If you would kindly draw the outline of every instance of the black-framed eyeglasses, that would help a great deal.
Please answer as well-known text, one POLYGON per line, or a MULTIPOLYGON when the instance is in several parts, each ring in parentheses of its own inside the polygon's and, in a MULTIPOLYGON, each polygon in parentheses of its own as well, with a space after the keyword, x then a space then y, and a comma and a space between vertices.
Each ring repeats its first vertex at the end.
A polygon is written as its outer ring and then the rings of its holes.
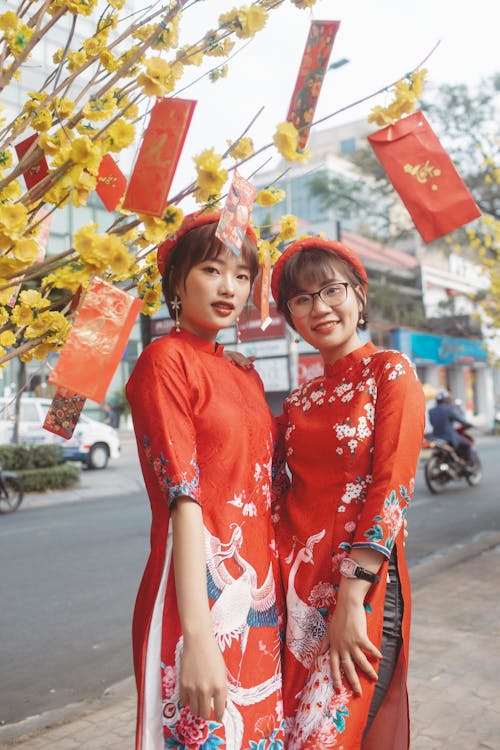
POLYGON ((346 301, 349 287, 353 285, 348 282, 334 282, 326 285, 316 292, 310 293, 303 293, 296 295, 287 301, 287 307, 292 315, 299 318, 308 314, 313 310, 314 304, 314 298, 317 296, 326 304, 333 308, 340 306, 346 301))

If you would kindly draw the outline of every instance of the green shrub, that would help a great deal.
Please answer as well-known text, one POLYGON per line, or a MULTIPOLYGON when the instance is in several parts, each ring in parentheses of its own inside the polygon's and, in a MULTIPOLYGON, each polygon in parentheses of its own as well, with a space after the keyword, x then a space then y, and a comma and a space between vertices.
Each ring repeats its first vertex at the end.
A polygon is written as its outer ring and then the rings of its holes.
POLYGON ((80 476, 80 468, 76 466, 65 464, 44 468, 28 469, 17 471, 17 475, 21 478, 24 484, 25 492, 39 492, 57 489, 65 489, 73 486, 79 482, 80 476))
POLYGON ((51 444, 16 444, 14 445, 0 445, 0 463, 5 470, 11 470, 16 471, 39 468, 54 467, 61 465, 63 463, 62 450, 59 445, 51 444))

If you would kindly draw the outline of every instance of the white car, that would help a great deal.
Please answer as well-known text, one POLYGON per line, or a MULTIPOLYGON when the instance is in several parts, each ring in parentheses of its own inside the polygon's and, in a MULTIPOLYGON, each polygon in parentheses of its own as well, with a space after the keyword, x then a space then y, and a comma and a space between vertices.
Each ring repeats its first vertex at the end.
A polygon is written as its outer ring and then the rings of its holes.
MULTIPOLYGON (((84 462, 90 469, 101 469, 106 468, 109 459, 117 459, 120 455, 120 441, 116 429, 88 417, 82 413, 71 439, 67 440, 44 429, 42 425, 51 402, 50 399, 31 397, 27 395, 21 398, 18 443, 44 443, 61 445, 64 459, 84 462)), ((15 404, 13 399, 0 398, 0 444, 12 443, 13 439, 14 416, 15 404)))

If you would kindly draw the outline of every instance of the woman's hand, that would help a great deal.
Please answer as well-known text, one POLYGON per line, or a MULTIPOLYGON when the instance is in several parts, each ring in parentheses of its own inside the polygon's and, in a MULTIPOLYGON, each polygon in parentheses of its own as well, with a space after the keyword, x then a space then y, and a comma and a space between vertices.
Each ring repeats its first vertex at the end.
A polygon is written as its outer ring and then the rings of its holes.
POLYGON ((206 719, 210 718, 213 705, 216 722, 221 722, 226 705, 227 689, 226 667, 220 650, 212 634, 208 633, 195 636, 184 637, 184 644, 181 658, 180 671, 179 699, 183 706, 188 706, 191 713, 198 715, 206 719))
POLYGON ((256 358, 255 356, 246 357, 246 356, 239 352, 225 349, 223 353, 226 358, 231 362, 236 365, 244 369, 250 369, 254 367, 253 364, 256 358))
POLYGON ((361 686, 357 670, 361 670, 372 680, 377 681, 377 673, 371 662, 382 658, 382 654, 369 639, 367 633, 366 615, 363 604, 364 595, 365 591, 361 581, 349 581, 343 592, 339 591, 339 598, 332 618, 322 644, 322 654, 329 650, 333 684, 337 692, 342 686, 341 669, 353 691, 358 694, 362 693, 361 686), (357 592, 355 588, 357 584, 361 584, 357 592))

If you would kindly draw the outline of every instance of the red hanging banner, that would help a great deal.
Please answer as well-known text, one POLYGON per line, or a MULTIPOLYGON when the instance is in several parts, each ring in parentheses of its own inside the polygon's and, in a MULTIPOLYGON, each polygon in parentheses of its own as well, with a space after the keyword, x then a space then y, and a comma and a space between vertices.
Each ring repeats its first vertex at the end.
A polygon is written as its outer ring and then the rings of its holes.
POLYGON ((107 210, 111 211, 115 210, 125 191, 127 186, 127 182, 126 178, 111 155, 105 154, 102 159, 99 166, 96 187, 96 191, 107 210))
POLYGON ((336 34, 340 25, 340 21, 312 21, 294 90, 292 96, 288 114, 286 119, 294 125, 299 131, 299 139, 298 146, 300 150, 304 150, 306 146, 317 103, 336 34))
POLYGON ((142 306, 142 300, 96 277, 92 281, 82 300, 70 334, 49 377, 51 383, 70 390, 100 403, 104 400, 107 390, 125 349, 130 333, 142 306))
MULTIPOLYGON (((49 174, 48 165, 44 155, 42 155, 38 162, 23 173, 27 189, 29 190, 49 174)), ((38 133, 36 133, 15 145, 15 148, 19 161, 38 138, 38 133)))
POLYGON ((127 210, 157 217, 162 217, 167 204, 168 194, 191 120, 196 101, 173 98, 166 98, 154 104, 149 124, 146 130, 125 196, 123 206, 127 210))
POLYGON ((408 211, 417 229, 426 243, 452 231, 479 217, 481 212, 422 112, 418 111, 368 136, 371 146, 408 211))

